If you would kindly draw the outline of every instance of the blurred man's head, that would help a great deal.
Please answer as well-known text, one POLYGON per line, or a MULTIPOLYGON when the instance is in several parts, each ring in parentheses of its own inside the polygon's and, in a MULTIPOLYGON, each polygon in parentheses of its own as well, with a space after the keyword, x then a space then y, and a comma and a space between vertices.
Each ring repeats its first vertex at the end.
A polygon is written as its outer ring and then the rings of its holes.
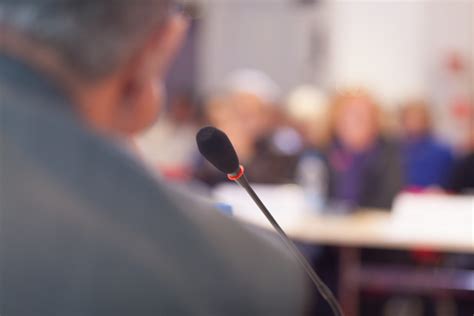
POLYGON ((257 70, 247 69, 241 69, 231 73, 221 88, 221 93, 210 98, 206 106, 206 115, 209 123, 226 132, 236 148, 241 158, 244 159, 253 155, 258 142, 270 134, 275 124, 276 114, 275 105, 278 95, 278 88, 271 78, 262 72, 257 70))
POLYGON ((380 111, 373 97, 365 91, 358 89, 343 92, 334 97, 332 105, 332 135, 338 139, 342 145, 353 151, 359 152, 370 148, 378 137, 380 132, 380 111))
POLYGON ((234 120, 238 121, 242 131, 256 142, 270 132, 273 126, 274 112, 273 106, 265 100, 258 96, 253 94, 242 92, 237 92, 228 96, 229 105, 233 107, 235 115, 234 120))
POLYGON ((427 135, 427 134, 431 133, 431 117, 429 109, 427 103, 422 100, 412 100, 407 102, 402 106, 401 115, 401 119, 402 131, 407 137, 414 138, 427 135))
POLYGON ((274 125, 275 113, 275 105, 278 100, 279 89, 276 83, 268 75, 261 71, 253 69, 248 69, 244 68, 233 71, 228 77, 223 88, 228 104, 235 110, 233 120, 239 123, 241 127, 242 133, 244 133, 255 142, 270 133, 274 125))
POLYGON ((106 133, 113 134, 129 135, 141 130, 153 122, 157 115, 162 95, 161 82, 168 63, 179 43, 184 32, 186 23, 180 15, 173 13, 172 0, 150 0, 142 1, 120 0, 18 0, 0 2, 0 31, 3 37, 0 46, 0 52, 12 55, 30 64, 60 84, 72 99, 76 107, 74 110, 92 126, 106 133))
POLYGON ((208 100, 205 110, 207 119, 210 124, 226 132, 226 133, 232 141, 241 158, 245 160, 246 158, 251 157, 254 153, 256 143, 263 132, 265 128, 261 126, 263 113, 267 105, 262 104, 260 100, 253 95, 239 94, 230 94, 216 95, 208 100))
POLYGON ((311 85, 302 85, 293 90, 289 96, 286 105, 286 114, 291 124, 297 128, 309 145, 320 149, 326 145, 328 136, 328 124, 327 120, 328 110, 328 101, 326 96, 322 91, 311 85))

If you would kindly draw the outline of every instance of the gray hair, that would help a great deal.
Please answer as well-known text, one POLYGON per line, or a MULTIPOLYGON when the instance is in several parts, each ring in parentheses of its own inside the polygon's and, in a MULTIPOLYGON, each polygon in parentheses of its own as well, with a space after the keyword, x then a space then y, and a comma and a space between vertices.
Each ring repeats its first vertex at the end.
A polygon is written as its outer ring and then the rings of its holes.
POLYGON ((0 0, 0 24, 24 34, 54 50, 68 67, 78 75, 91 79, 99 78, 113 71, 122 62, 132 55, 150 33, 165 18, 173 0, 0 0))

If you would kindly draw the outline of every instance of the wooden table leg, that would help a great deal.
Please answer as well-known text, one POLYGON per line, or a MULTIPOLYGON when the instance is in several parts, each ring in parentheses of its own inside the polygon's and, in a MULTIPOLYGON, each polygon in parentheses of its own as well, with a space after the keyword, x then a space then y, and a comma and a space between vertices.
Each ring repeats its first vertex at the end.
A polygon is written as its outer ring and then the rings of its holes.
POLYGON ((361 262, 360 261, 360 249, 356 248, 341 247, 339 251, 339 297, 341 304, 341 306, 346 316, 358 316, 359 312, 359 279, 361 262))

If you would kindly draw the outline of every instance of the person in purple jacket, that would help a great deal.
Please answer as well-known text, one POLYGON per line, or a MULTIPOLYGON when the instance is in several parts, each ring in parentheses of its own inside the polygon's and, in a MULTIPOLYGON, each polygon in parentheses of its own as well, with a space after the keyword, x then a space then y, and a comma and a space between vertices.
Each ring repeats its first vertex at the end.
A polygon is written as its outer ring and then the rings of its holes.
POLYGON ((370 93, 361 89, 351 89, 335 95, 331 103, 331 141, 326 154, 329 174, 329 185, 328 196, 330 204, 336 204, 332 207, 348 210, 360 208, 367 208, 390 209, 394 198, 401 189, 403 183, 399 150, 398 146, 383 134, 381 124, 381 111, 377 103, 370 93))

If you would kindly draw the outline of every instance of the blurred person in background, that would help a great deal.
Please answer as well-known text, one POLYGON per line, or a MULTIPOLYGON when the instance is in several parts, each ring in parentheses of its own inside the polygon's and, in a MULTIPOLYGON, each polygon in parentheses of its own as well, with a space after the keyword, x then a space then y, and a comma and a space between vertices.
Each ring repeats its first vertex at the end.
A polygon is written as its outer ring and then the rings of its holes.
MULTIPOLYGON (((278 106, 279 90, 275 82, 267 75, 261 71, 250 69, 241 69, 232 73, 227 80, 223 92, 212 97, 206 106, 205 111, 208 123, 226 132, 233 143, 241 162, 245 166, 249 181, 256 183, 279 184, 292 182, 297 160, 297 154, 301 148, 301 140, 296 132, 290 129, 279 129, 280 114, 278 106)), ((227 177, 201 158, 198 158, 195 167, 195 178, 211 186, 227 181, 227 177)))
POLYGON ((309 208, 313 211, 321 211, 325 205, 327 192, 327 184, 328 178, 326 165, 323 153, 328 141, 328 128, 327 124, 328 120, 328 100, 324 93, 312 85, 303 85, 291 91, 286 104, 286 112, 290 125, 294 127, 300 134, 303 142, 303 149, 296 168, 295 181, 303 188, 309 208))
POLYGON ((326 147, 328 139, 328 100, 323 91, 312 85, 302 85, 293 90, 288 96, 286 104, 286 114, 290 122, 298 131, 302 136, 305 148, 321 150, 326 147))
POLYGON ((180 93, 171 99, 169 108, 160 117, 157 123, 143 134, 136 138, 136 143, 145 160, 147 161, 165 177, 172 180, 185 181, 190 179, 193 161, 193 156, 196 147, 195 136, 198 129, 196 119, 197 107, 190 93, 180 93))
MULTIPOLYGON (((360 208, 390 209, 393 199, 401 189, 403 184, 400 153, 398 146, 383 134, 381 111, 373 96, 368 92, 359 88, 353 88, 334 94, 329 101, 329 122, 328 141, 324 151, 327 174, 327 197, 326 210, 333 212, 350 212, 360 208)), ((335 267, 338 261, 338 253, 334 247, 324 247, 321 252, 315 264, 322 276, 337 293, 338 276, 335 267)), ((386 253, 378 251, 363 251, 362 260, 386 259, 386 253)), ((375 312, 369 307, 370 311, 363 315, 382 315, 380 308, 375 312)), ((379 299, 371 297, 370 300, 382 306, 384 304, 379 299)), ((325 306, 318 306, 318 310, 324 310, 325 306)), ((361 307, 364 312, 366 307, 363 302, 361 307)))
MULTIPOLYGON (((459 188, 455 189, 452 182, 452 177, 454 162, 454 156, 450 147, 440 141, 435 137, 432 117, 429 104, 422 99, 411 99, 403 104, 400 111, 401 139, 401 145, 405 182, 405 189, 417 191, 426 189, 431 190, 438 190, 445 189, 452 191, 459 192, 459 188)), ((422 315, 431 310, 453 310, 450 314, 454 315, 457 308, 454 300, 447 295, 441 299, 433 301, 420 297, 399 297, 391 300, 386 306, 386 310, 395 310, 401 306, 410 306, 414 311, 417 304, 418 314, 422 315)), ((436 265, 441 266, 454 262, 462 266, 469 262, 469 256, 455 255, 445 255, 426 249, 420 249, 410 252, 410 257, 403 260, 422 266, 436 265)), ((467 170, 462 170, 463 176, 457 179, 465 182, 464 177, 469 177, 467 170)), ((438 312, 436 314, 444 315, 444 313, 438 312)), ((454 180, 459 184, 458 180, 454 180)))
POLYGON ((401 129, 402 137, 401 142, 402 158, 405 180, 405 187, 408 189, 421 189, 431 187, 437 187, 441 188, 446 186, 453 164, 454 159, 450 148, 437 140, 433 134, 432 121, 429 105, 424 100, 410 100, 403 105, 401 111, 401 129))
POLYGON ((456 162, 452 171, 447 188, 448 191, 456 193, 461 193, 474 194, 474 116, 471 122, 471 129, 467 136, 467 140, 463 147, 464 153, 456 162))
POLYGON ((171 190, 166 183, 155 177, 129 149, 130 139, 154 122, 159 111, 162 92, 161 88, 166 69, 186 30, 186 20, 171 1, 161 0, 138 1, 122 0, 61 0, 23 1, 0 1, 0 120, 1 183, 0 188, 0 222, 1 315, 250 315, 298 315, 302 313, 306 289, 302 271, 288 253, 215 210, 189 196, 171 190))
POLYGON ((389 209, 395 196, 402 189, 403 181, 399 148, 392 141, 383 135, 381 123, 381 111, 374 98, 367 92, 361 89, 351 89, 335 95, 331 103, 331 128, 330 133, 331 139, 327 152, 327 157, 329 172, 329 199, 338 207, 343 209, 366 208, 372 208, 389 209))

